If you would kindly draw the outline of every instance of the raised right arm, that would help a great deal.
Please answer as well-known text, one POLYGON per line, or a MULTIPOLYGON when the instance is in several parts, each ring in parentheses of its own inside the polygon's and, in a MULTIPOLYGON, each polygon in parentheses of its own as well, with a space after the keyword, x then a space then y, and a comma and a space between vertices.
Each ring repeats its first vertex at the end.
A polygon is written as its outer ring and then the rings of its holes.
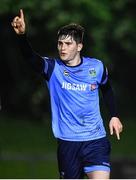
POLYGON ((36 72, 40 73, 44 73, 45 66, 45 62, 41 56, 34 51, 33 50, 27 38, 26 33, 26 27, 25 23, 23 10, 21 8, 19 16, 16 16, 13 20, 11 24, 14 29, 14 30, 18 36, 19 44, 21 51, 24 57, 33 67, 36 72))

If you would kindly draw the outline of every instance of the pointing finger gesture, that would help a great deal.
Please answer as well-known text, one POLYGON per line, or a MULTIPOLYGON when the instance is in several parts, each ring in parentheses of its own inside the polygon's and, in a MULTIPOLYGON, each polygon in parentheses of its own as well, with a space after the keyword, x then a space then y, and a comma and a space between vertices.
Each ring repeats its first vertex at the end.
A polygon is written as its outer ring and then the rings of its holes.
POLYGON ((122 124, 119 118, 115 117, 112 117, 109 124, 110 132, 111 136, 112 135, 115 133, 117 137, 118 140, 120 140, 120 133, 122 132, 123 128, 122 124))
POLYGON ((11 24, 12 25, 14 29, 17 34, 24 34, 26 30, 24 16, 23 10, 21 9, 20 8, 20 12, 19 16, 16 16, 13 20, 11 24))

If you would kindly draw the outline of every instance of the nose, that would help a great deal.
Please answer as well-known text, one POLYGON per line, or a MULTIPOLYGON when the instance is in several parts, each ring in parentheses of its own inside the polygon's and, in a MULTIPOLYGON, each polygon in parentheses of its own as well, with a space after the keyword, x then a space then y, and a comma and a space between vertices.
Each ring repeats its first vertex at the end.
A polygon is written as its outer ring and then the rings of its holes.
POLYGON ((65 43, 61 44, 60 48, 62 52, 63 51, 66 49, 66 45, 64 44, 65 43))
POLYGON ((65 46, 66 45, 62 44, 61 49, 62 51, 65 50, 65 46))

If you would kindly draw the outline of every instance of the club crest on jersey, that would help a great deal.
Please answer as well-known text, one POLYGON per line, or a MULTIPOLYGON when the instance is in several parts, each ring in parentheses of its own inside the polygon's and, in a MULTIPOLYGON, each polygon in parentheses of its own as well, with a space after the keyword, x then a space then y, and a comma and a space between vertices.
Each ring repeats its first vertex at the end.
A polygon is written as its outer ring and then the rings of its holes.
POLYGON ((91 68, 90 70, 89 68, 89 73, 91 77, 96 77, 96 72, 95 68, 91 68))
POLYGON ((65 76, 69 76, 69 72, 65 70, 64 69, 63 73, 65 76))
POLYGON ((92 91, 96 89, 97 87, 97 85, 95 84, 90 84, 90 90, 92 91))

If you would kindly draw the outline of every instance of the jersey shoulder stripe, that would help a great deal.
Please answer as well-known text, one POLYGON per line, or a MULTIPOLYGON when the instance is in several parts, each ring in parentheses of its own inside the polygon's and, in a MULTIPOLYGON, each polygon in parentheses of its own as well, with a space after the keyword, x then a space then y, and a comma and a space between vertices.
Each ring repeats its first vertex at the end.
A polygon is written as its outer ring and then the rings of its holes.
POLYGON ((84 59, 85 65, 86 63, 90 66, 90 70, 92 73, 96 73, 96 76, 98 84, 105 84, 107 81, 108 77, 108 73, 107 69, 104 65, 104 63, 100 60, 95 58, 85 57, 84 59))
POLYGON ((45 67, 44 71, 46 78, 47 81, 49 81, 51 76, 54 69, 55 63, 55 59, 54 58, 44 57, 43 58, 45 63, 45 67))

